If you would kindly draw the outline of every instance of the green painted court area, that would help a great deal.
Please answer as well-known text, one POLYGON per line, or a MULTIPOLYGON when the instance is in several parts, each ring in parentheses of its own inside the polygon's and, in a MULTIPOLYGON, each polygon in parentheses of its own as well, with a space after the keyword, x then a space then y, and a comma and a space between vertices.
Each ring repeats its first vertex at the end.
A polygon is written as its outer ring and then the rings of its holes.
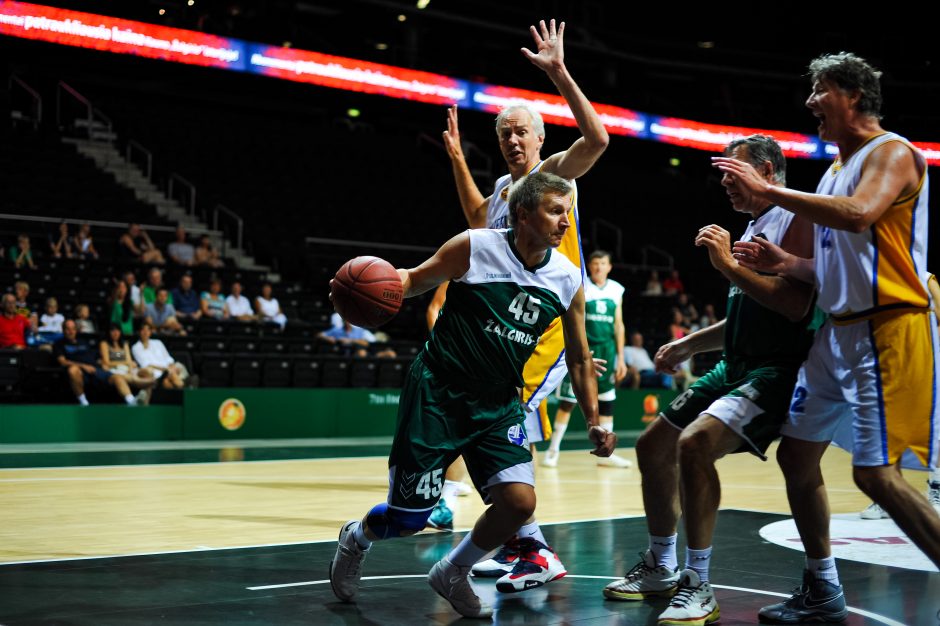
MULTIPOLYGON (((423 580, 429 568, 460 540, 461 534, 425 532, 416 537, 377 544, 366 559, 358 604, 343 604, 334 598, 327 579, 328 565, 336 545, 332 542, 8 565, 0 566, 0 622, 3 626, 60 624, 105 626, 157 624, 295 625, 381 625, 452 624, 461 619, 423 580)), ((600 592, 604 585, 634 565, 647 540, 642 517, 545 525, 545 533, 567 566, 569 575, 542 588, 510 595, 496 593, 492 579, 474 582, 478 593, 496 605, 495 624, 654 625, 665 601, 628 603, 605 600, 600 592)), ((766 543, 757 532, 762 526, 783 518, 777 515, 731 510, 720 513, 711 578, 717 590, 723 625, 756 624, 758 608, 787 596, 798 583, 803 554, 766 543)), ((851 611, 846 624, 936 626, 940 607, 940 575, 840 560, 840 571, 851 611)))

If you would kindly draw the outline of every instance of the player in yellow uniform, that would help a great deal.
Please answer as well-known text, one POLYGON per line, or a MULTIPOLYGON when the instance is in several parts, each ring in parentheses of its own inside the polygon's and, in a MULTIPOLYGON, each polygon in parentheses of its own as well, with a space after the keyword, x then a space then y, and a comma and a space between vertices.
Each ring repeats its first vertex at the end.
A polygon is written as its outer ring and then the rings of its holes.
MULTIPOLYGON (((456 105, 448 110, 448 127, 443 136, 452 164, 461 206, 471 228, 506 228, 508 212, 508 195, 511 184, 535 171, 552 173, 572 182, 590 169, 607 147, 609 137, 600 118, 565 67, 563 42, 565 23, 552 21, 529 28, 537 48, 536 54, 525 48, 521 51, 535 66, 545 71, 569 106, 582 134, 570 147, 543 160, 541 150, 545 136, 544 123, 538 112, 527 106, 511 106, 501 111, 495 120, 500 150, 510 172, 497 181, 494 191, 489 197, 484 197, 473 180, 461 148, 456 105)), ((558 386, 566 372, 564 364, 564 336, 558 319, 542 335, 534 353, 524 366, 522 398, 527 413, 526 430, 530 443, 550 437, 550 426, 543 400, 558 386)), ((507 544, 496 556, 474 567, 474 575, 500 577, 501 588, 513 587, 517 592, 542 583, 531 545, 547 543, 534 518, 521 528, 516 539, 507 544)), ((584 266, 579 233, 578 194, 575 186, 569 217, 571 226, 557 250, 583 271, 584 266)))

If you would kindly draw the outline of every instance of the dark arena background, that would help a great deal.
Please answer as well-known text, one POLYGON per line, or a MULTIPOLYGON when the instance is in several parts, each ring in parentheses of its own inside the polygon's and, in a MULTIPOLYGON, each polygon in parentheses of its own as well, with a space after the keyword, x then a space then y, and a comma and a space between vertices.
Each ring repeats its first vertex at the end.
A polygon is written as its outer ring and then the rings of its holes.
MULTIPOLYGON (((45 5, 0 1, 0 293, 14 294, 20 314, 37 316, 25 349, 0 348, 0 624, 449 624, 460 617, 424 582, 429 567, 459 541, 485 507, 474 493, 458 500, 453 534, 429 529, 411 538, 377 545, 366 561, 358 604, 342 604, 332 594, 327 574, 339 527, 386 497, 390 448, 403 376, 428 337, 426 314, 431 294, 410 299, 363 351, 319 337, 334 324, 328 281, 350 257, 376 254, 398 267, 413 267, 466 226, 442 138, 449 104, 459 103, 460 134, 473 178, 485 196, 507 170, 494 133, 494 113, 513 97, 535 101, 547 116, 543 157, 565 149, 581 134, 558 109, 555 87, 518 49, 533 46, 528 26, 549 17, 566 21, 564 62, 606 121, 612 139, 597 165, 578 181, 582 250, 611 252, 614 278, 626 287, 622 311, 628 335, 639 331, 650 355, 669 339, 676 297, 645 294, 652 271, 664 279, 676 270, 695 309, 723 318, 729 285, 692 241, 701 226, 717 224, 740 236, 748 218, 733 211, 710 158, 734 137, 764 131, 789 142, 787 185, 812 192, 834 155, 816 135, 817 121, 803 103, 811 90, 805 67, 819 53, 853 51, 882 71, 883 126, 918 144, 936 176, 940 157, 940 77, 934 39, 913 37, 890 18, 863 32, 834 21, 743 26, 686 16, 693 27, 673 29, 680 7, 645 13, 621 3, 361 0, 170 0, 53 2, 45 5), (219 280, 223 298, 237 281, 252 307, 243 319, 187 318, 155 334, 188 375, 170 388, 131 384, 132 407, 111 384, 89 386, 83 407, 51 348, 57 332, 43 329, 51 297, 65 319, 88 313, 77 339, 96 353, 116 318, 131 346, 141 330, 153 267, 171 292, 188 279, 197 295, 219 280), (160 253, 135 256, 121 242, 133 224, 147 235, 129 235, 160 253), (259 320, 254 305, 259 295, 276 310, 259 320), (89 225, 95 254, 74 236, 89 225), (195 255, 191 264, 176 263, 169 251, 195 255), (132 315, 115 314, 115 300, 135 308, 132 315), (30 240, 31 262, 22 257, 24 234, 30 240)), ((619 389, 614 409, 621 454, 633 468, 597 467, 577 414, 556 468, 537 466, 538 518, 569 572, 563 580, 520 594, 499 594, 489 578, 472 583, 496 608, 494 622, 508 624, 653 624, 666 603, 605 601, 601 589, 631 568, 647 540, 634 441, 678 390, 663 388, 619 389)), ((757 624, 757 609, 786 597, 800 582, 803 554, 772 448, 765 463, 748 454, 721 459, 722 495, 711 578, 721 605, 721 624, 757 624)), ((853 484, 850 455, 832 448, 822 460, 832 508, 832 536, 852 624, 940 626, 940 575, 890 519, 861 520, 869 501, 853 484)), ((690 375, 701 376, 721 358, 715 353, 695 356, 690 375)), ((906 479, 923 492, 926 473, 905 470, 906 479)), ((933 228, 928 267, 940 268, 933 228)))

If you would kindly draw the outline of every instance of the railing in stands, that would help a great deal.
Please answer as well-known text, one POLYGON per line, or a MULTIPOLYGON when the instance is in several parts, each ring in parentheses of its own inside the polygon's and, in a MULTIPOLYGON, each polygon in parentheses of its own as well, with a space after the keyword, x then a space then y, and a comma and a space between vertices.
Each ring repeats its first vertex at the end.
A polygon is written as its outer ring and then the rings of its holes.
POLYGON ((175 183, 185 188, 188 192, 188 202, 183 206, 187 206, 188 213, 191 217, 195 217, 196 197, 196 187, 190 182, 177 173, 173 172, 169 174, 168 183, 168 189, 167 193, 168 197, 175 200, 176 196, 174 195, 175 183))
MULTIPOLYGON (((76 219, 46 216, 24 215, 0 213, 0 220, 23 221, 58 224, 63 223, 77 225, 87 224, 98 227, 127 229, 130 223, 85 219, 76 219)), ((175 232, 177 227, 173 226, 151 224, 139 224, 145 230, 159 232, 175 232)), ((207 234, 221 239, 224 233, 218 230, 195 227, 191 227, 186 230, 195 234, 207 234)))
POLYGON ((213 211, 212 228, 218 232, 222 232, 219 228, 219 218, 220 214, 235 222, 236 230, 235 244, 237 249, 244 252, 243 247, 244 220, 233 211, 221 204, 217 204, 213 211))
POLYGON ((13 88, 17 86, 30 97, 30 115, 26 115, 18 109, 11 105, 11 117, 16 121, 30 122, 34 129, 37 129, 42 120, 42 99, 38 92, 16 75, 10 74, 10 81, 9 90, 11 94, 11 100, 15 92, 13 88))
POLYGON ((112 131, 112 120, 98 109, 85 97, 65 82, 60 80, 56 87, 56 122, 59 129, 63 128, 62 116, 63 112, 63 92, 83 107, 85 112, 85 119, 77 118, 75 122, 76 128, 83 127, 89 139, 95 139, 95 132, 102 128, 109 135, 112 131))
POLYGON ((145 161, 145 174, 148 181, 152 179, 152 174, 153 156, 151 151, 135 140, 131 139, 127 142, 125 159, 130 163, 134 163, 133 157, 135 152, 136 152, 143 156, 145 161))
POLYGON ((666 251, 652 245, 644 245, 641 249, 642 266, 647 269, 666 270, 672 270, 674 267, 674 257, 666 251), (650 262, 650 256, 660 257, 664 262, 660 264, 650 262))
MULTIPOLYGON (((613 260, 617 260, 622 259, 622 248, 623 236, 621 227, 613 223, 602 218, 594 218, 591 223, 591 241, 596 249, 607 249, 613 256, 613 260), (612 235, 613 238, 612 245, 607 246, 607 235, 612 235)), ((591 251, 583 251, 589 255, 591 251)))

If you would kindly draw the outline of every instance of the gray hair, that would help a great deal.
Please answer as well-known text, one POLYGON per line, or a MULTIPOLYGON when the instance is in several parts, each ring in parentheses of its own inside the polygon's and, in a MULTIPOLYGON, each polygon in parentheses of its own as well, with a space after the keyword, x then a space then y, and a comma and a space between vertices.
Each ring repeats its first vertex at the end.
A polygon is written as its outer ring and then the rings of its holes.
POLYGON ((880 110, 882 102, 880 79, 882 72, 878 71, 865 60, 857 55, 846 52, 841 52, 837 54, 824 54, 811 61, 808 68, 810 78, 813 83, 823 78, 831 81, 844 91, 859 91, 861 95, 857 107, 860 113, 881 119, 880 110))
POLYGON ((531 118, 533 130, 538 137, 545 137, 545 128, 543 119, 539 112, 527 104, 514 104, 502 109, 496 117, 495 126, 497 135, 499 135, 501 124, 510 113, 517 111, 525 111, 531 118))
POLYGON ((729 143, 724 152, 724 156, 730 156, 736 148, 744 145, 747 149, 747 160, 751 165, 758 167, 767 162, 771 163, 774 171, 773 179, 781 185, 786 185, 786 159, 778 143, 770 136, 759 134, 755 134, 747 137, 736 139, 729 143))
POLYGON ((552 193, 562 196, 568 195, 573 189, 572 185, 566 180, 554 174, 543 172, 536 172, 521 179, 511 186, 508 203, 509 207, 508 221, 510 226, 515 227, 518 216, 518 210, 522 209, 531 213, 539 207, 545 194, 552 193))

